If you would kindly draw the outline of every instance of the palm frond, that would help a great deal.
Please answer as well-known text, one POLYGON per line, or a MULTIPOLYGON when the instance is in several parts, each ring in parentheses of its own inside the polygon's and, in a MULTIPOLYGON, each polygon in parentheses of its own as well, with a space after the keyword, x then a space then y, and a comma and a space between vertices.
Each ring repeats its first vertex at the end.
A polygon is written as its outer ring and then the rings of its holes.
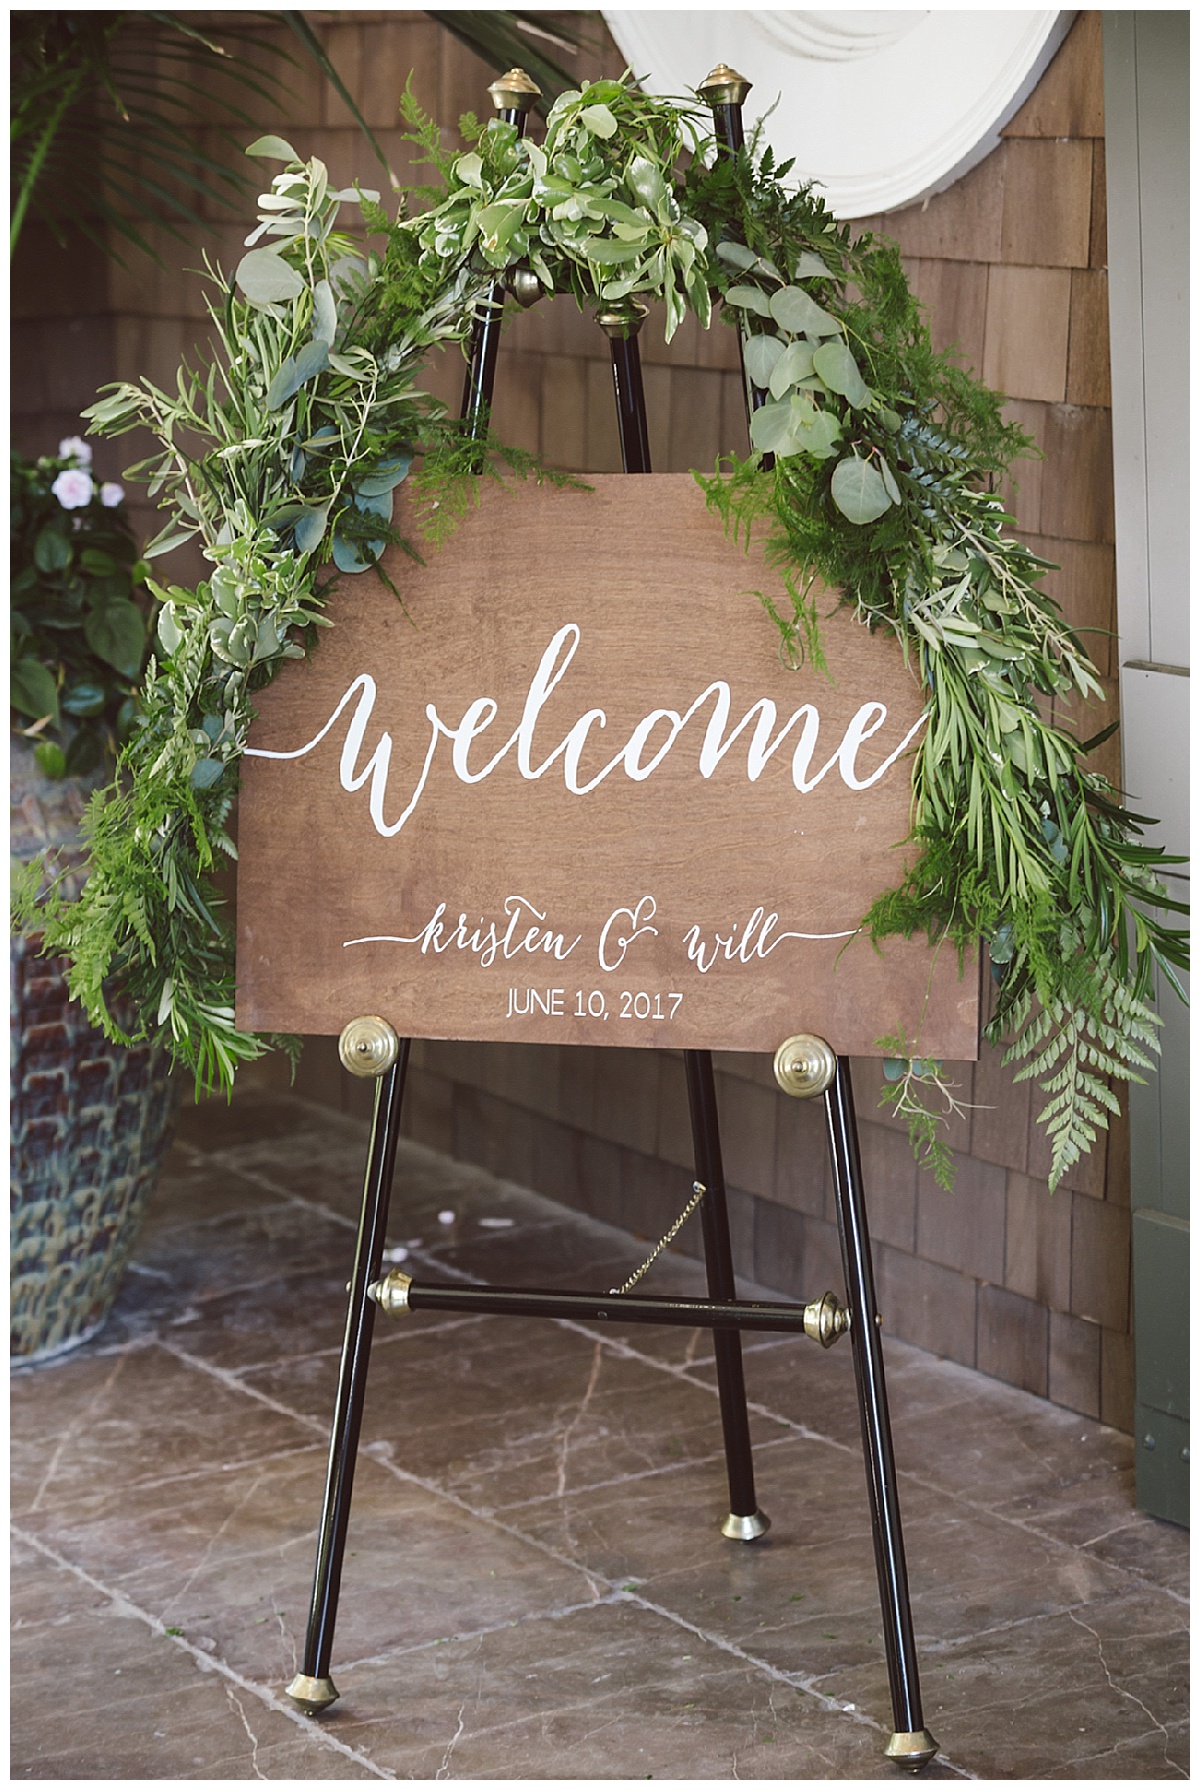
POLYGON ((383 153, 327 54, 301 13, 261 12, 226 30, 199 29, 186 15, 156 10, 141 12, 25 12, 12 15, 11 213, 10 251, 14 253, 24 225, 31 215, 44 221, 61 242, 72 228, 124 265, 121 247, 131 247, 162 263, 150 239, 155 228, 184 239, 207 225, 203 207, 237 208, 253 188, 256 175, 215 159, 193 129, 197 117, 227 143, 232 129, 259 130, 246 105, 255 98, 283 113, 288 101, 287 72, 301 65, 269 32, 283 24, 289 27, 303 56, 311 60, 347 104, 377 158, 386 169, 383 153), (221 77, 221 99, 213 101, 213 76, 221 77))
MULTIPOLYGON (((569 26, 556 17, 554 33, 547 30, 545 14, 517 11, 434 11, 427 13, 500 74, 520 65, 543 90, 534 107, 543 117, 559 94, 578 85, 578 77, 539 45, 549 42, 573 55, 590 42, 573 21, 569 26)), ((598 17, 582 13, 581 18, 598 17)))

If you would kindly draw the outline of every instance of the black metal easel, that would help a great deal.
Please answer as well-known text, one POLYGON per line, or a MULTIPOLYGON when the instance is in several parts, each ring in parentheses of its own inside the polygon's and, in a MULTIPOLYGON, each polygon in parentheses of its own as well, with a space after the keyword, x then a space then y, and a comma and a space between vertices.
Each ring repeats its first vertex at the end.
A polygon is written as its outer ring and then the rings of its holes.
MULTIPOLYGON (((305 1713, 316 1714, 339 1696, 329 1673, 375 1311, 431 1310, 667 1324, 712 1328, 731 1507, 720 1528, 729 1539, 752 1542, 770 1526, 757 1506, 740 1342, 740 1331, 804 1332, 827 1347, 848 1330, 852 1346, 895 1730, 885 1752, 902 1767, 918 1771, 936 1755, 937 1743, 924 1727, 849 1063, 821 1040, 801 1034, 781 1045, 774 1064, 781 1088, 800 1097, 824 1097, 848 1305, 828 1293, 805 1306, 737 1300, 711 1054, 698 1049, 684 1052, 695 1161, 694 1189, 702 1218, 708 1297, 702 1300, 622 1293, 550 1293, 528 1288, 419 1284, 397 1269, 381 1279, 388 1210, 410 1044, 379 1019, 359 1019, 345 1028, 340 1044, 341 1061, 354 1073, 376 1078, 375 1108, 340 1370, 303 1665, 287 1692, 305 1713)), ((637 335, 645 312, 633 302, 601 310, 597 319, 609 338, 625 473, 651 471, 637 335)), ((493 393, 505 292, 527 305, 541 294, 527 269, 494 282, 476 315, 461 411, 471 433, 482 437, 493 393)), ((720 153, 737 154, 743 145, 741 108, 750 83, 721 64, 698 90, 712 106, 720 153)), ((489 89, 501 118, 523 131, 537 88, 521 70, 513 70, 489 89)), ((748 410, 765 397, 746 381, 748 410)))

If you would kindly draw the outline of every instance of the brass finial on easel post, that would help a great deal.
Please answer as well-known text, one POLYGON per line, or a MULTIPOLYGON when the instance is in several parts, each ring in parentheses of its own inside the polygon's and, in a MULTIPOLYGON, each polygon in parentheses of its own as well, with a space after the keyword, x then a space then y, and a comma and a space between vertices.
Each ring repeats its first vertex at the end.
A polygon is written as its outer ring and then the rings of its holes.
POLYGON ((525 71, 519 68, 513 68, 490 85, 488 91, 498 112, 510 111, 527 114, 535 100, 541 97, 542 91, 525 71))
POLYGON ((752 87, 753 83, 725 63, 718 63, 696 90, 699 96, 711 107, 743 104, 752 87))

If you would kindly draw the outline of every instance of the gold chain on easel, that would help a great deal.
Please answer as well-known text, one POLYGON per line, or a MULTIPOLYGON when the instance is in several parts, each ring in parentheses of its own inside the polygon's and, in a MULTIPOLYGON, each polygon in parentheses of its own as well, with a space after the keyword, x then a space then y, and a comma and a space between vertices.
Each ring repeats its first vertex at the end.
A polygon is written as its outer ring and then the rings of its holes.
POLYGON ((699 1205, 707 1190, 704 1184, 696 1180, 693 1184, 693 1196, 669 1229, 655 1246, 642 1264, 621 1287, 609 1289, 612 1295, 619 1296, 629 1292, 645 1274, 665 1248, 670 1244, 699 1205))

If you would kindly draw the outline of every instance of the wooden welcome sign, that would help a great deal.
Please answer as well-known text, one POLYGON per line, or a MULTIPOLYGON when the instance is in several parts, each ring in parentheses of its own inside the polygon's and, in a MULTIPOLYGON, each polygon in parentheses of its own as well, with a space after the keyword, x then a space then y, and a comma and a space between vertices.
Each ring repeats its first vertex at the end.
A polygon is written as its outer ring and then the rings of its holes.
POLYGON ((690 476, 596 476, 589 492, 488 485, 455 536, 417 567, 397 552, 386 562, 405 607, 371 573, 345 580, 328 607, 336 626, 262 694, 243 768, 239 831, 237 1023, 251 1029, 334 1034, 358 1014, 381 1014, 403 1036, 773 1051, 791 1032, 818 1032, 841 1054, 885 1055, 878 1040, 899 1030, 925 1055, 963 1059, 977 1056, 979 978, 973 961, 960 981, 954 950, 894 939, 880 952, 856 929, 874 896, 900 879, 909 820, 911 756, 923 724, 921 695, 892 636, 873 635, 844 611, 822 623, 829 675, 785 669, 757 591, 785 596, 778 575, 727 537, 690 476))

